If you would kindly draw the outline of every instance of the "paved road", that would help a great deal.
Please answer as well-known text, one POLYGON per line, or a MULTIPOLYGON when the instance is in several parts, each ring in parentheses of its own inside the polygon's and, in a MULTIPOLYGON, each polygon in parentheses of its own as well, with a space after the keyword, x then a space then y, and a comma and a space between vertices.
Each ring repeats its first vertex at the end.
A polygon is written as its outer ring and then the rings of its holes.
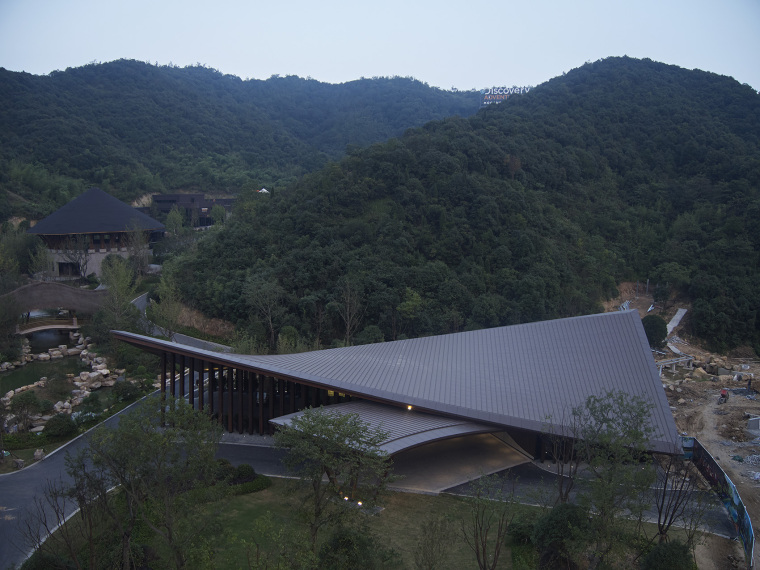
MULTIPOLYGON (((4 570, 20 564, 27 556, 31 548, 25 541, 20 527, 28 517, 28 509, 33 508, 35 497, 43 495, 49 481, 71 481, 65 470, 65 460, 67 452, 73 454, 88 444, 89 431, 62 448, 52 453, 42 461, 33 464, 21 471, 0 476, 0 569, 4 570)), ((229 459, 233 464, 248 463, 252 465, 256 472, 274 476, 281 476, 286 473, 282 465, 282 452, 272 447, 259 445, 254 441, 243 444, 233 442, 241 436, 234 436, 230 442, 220 444, 217 456, 229 459)), ((118 415, 106 420, 105 425, 113 426, 118 423, 118 415)))
MULTIPOLYGON (((232 347, 199 339, 175 332, 171 341, 206 350, 218 352, 230 352, 232 347)), ((152 322, 148 321, 145 316, 146 308, 148 304, 148 293, 143 293, 132 301, 132 302, 140 311, 143 316, 143 325, 148 334, 161 335, 161 333, 152 322)))

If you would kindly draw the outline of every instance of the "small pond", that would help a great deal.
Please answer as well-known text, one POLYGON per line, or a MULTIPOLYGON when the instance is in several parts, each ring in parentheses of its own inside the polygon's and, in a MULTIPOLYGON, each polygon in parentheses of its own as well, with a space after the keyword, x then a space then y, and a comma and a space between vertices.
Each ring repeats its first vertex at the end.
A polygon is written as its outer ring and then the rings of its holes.
POLYGON ((69 330, 63 330, 49 329, 51 330, 44 330, 31 333, 26 336, 30 344, 31 352, 36 354, 43 352, 47 352, 49 348, 56 348, 61 345, 74 346, 69 337, 69 330))
POLYGON ((38 361, 31 362, 24 366, 9 372, 0 373, 0 396, 4 396, 9 391, 27 385, 32 384, 37 381, 43 376, 50 377, 56 374, 64 375, 69 373, 77 375, 83 370, 89 370, 81 366, 79 358, 74 356, 70 356, 59 360, 42 362, 38 361))

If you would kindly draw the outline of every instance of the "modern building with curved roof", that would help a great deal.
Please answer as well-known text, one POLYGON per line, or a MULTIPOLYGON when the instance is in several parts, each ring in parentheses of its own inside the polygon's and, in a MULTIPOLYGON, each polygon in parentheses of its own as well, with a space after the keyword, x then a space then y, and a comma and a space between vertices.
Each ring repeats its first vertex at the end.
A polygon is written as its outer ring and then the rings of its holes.
POLYGON ((162 388, 216 414, 228 431, 270 432, 273 424, 282 424, 304 407, 325 405, 338 412, 358 413, 365 421, 391 432, 384 448, 393 453, 437 440, 475 433, 503 433, 534 457, 541 456, 546 433, 571 435, 571 425, 565 425, 574 407, 583 405, 588 397, 621 391, 644 400, 652 407, 650 421, 656 435, 650 442, 649 451, 679 453, 679 436, 637 311, 626 311, 591 315, 421 338, 285 355, 250 355, 218 353, 122 331, 112 331, 117 339, 162 357, 162 388), (193 378, 192 391, 182 378, 193 378))

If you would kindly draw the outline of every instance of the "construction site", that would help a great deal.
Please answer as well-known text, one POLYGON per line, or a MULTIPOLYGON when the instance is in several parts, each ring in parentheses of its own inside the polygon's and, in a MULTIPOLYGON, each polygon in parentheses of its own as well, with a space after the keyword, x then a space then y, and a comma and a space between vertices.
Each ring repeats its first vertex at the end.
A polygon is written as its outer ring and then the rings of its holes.
MULTIPOLYGON (((605 304, 605 311, 616 310, 622 306, 639 311, 642 318, 649 314, 658 314, 668 323, 667 349, 653 353, 677 428, 683 436, 695 437, 732 481, 740 495, 755 529, 760 521, 760 391, 760 359, 750 347, 741 347, 725 354, 710 352, 688 334, 690 317, 687 305, 673 300, 662 306, 657 306, 643 284, 623 283, 619 288, 620 296, 605 304)), ((702 564, 708 556, 716 568, 746 567, 740 543, 736 542, 736 548, 718 541, 710 541, 700 562, 700 569, 707 567, 702 564)))

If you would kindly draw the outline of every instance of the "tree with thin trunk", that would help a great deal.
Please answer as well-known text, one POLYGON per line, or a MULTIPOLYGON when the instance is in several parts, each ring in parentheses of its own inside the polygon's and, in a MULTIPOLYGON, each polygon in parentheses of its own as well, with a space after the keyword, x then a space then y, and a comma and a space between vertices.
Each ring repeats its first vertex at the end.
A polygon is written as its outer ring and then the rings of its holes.
POLYGON ((654 457, 658 466, 655 484, 651 489, 652 498, 658 514, 657 525, 658 532, 652 537, 660 542, 667 541, 671 527, 678 522, 683 523, 690 514, 686 510, 692 508, 696 502, 694 497, 699 491, 697 484, 699 477, 690 463, 680 456, 659 454, 654 457))
POLYGON ((374 428, 363 422, 357 414, 345 414, 328 411, 322 408, 309 408, 277 431, 274 438, 277 446, 288 451, 284 461, 287 468, 299 478, 302 495, 301 513, 309 527, 312 549, 316 553, 318 534, 322 528, 350 522, 352 516, 359 511, 357 507, 370 508, 376 505, 391 478, 391 462, 387 453, 380 448, 381 443, 388 438, 387 432, 374 428))
POLYGON ((650 457, 646 454, 647 444, 655 435, 651 420, 651 405, 643 399, 623 392, 613 391, 600 396, 589 396, 584 405, 573 408, 580 434, 578 450, 590 476, 587 487, 578 497, 579 504, 587 510, 594 513, 590 541, 592 552, 591 568, 606 566, 615 554, 625 552, 635 539, 631 534, 628 518, 639 519, 646 505, 647 494, 655 476, 650 457))
POLYGON ((501 478, 497 475, 478 478, 472 485, 472 493, 467 499, 469 508, 466 516, 460 523, 460 530, 465 542, 475 556, 479 570, 493 570, 497 567, 502 547, 504 543, 511 523, 516 513, 516 503, 514 493, 514 481, 501 478))
POLYGON ((577 415, 563 413, 558 424, 554 423, 550 417, 547 422, 547 426, 544 430, 549 444, 548 452, 555 466, 557 489, 557 495, 554 505, 570 502, 571 493, 575 486, 582 457, 578 440, 580 436, 580 428, 577 415))
POLYGON ((149 261, 150 251, 149 241, 147 232, 137 224, 134 223, 129 226, 125 235, 125 240, 124 245, 127 251, 127 256, 132 267, 136 275, 140 276, 146 272, 149 261))
POLYGON ((414 570, 435 570, 443 566, 446 561, 455 537, 454 526, 451 520, 441 515, 424 520, 420 526, 420 537, 414 552, 414 570))
POLYGON ((343 278, 340 283, 337 294, 337 298, 332 302, 329 305, 339 316, 344 326, 344 346, 351 346, 353 337, 356 332, 359 328, 363 317, 365 308, 361 302, 361 290, 358 284, 353 280, 349 278, 343 278))
POLYGON ((156 401, 148 400, 126 415, 122 416, 116 429, 98 428, 92 435, 89 447, 90 459, 96 467, 103 470, 112 481, 118 484, 128 503, 143 523, 154 532, 169 553, 166 563, 175 568, 186 568, 193 553, 214 517, 202 507, 204 503, 220 498, 226 491, 226 486, 214 484, 216 479, 216 467, 215 454, 221 434, 220 426, 200 411, 194 410, 183 399, 172 401, 165 411, 165 425, 161 427, 161 414, 156 401))
POLYGON ((83 234, 77 234, 72 236, 67 237, 63 244, 62 253, 63 258, 68 262, 74 265, 78 273, 78 277, 86 277, 90 256, 90 236, 83 234))
POLYGON ((78 569, 95 568, 99 561, 95 546, 95 528, 101 521, 97 519, 95 511, 86 505, 78 505, 70 486, 59 481, 47 480, 42 491, 33 498, 32 506, 27 515, 21 522, 21 531, 27 547, 62 562, 62 552, 68 558, 66 567, 74 567, 78 569), (76 511, 77 507, 83 506, 83 510, 76 511), (77 512, 74 516, 69 518, 72 512, 77 512))
POLYGON ((245 294, 247 301, 267 328, 270 351, 276 349, 277 330, 280 320, 286 311, 284 304, 285 298, 285 291, 274 276, 250 275, 245 284, 245 294))
POLYGON ((162 335, 172 340, 179 327, 179 319, 182 308, 182 304, 179 299, 179 295, 175 280, 170 274, 164 273, 158 286, 157 291, 159 297, 158 301, 151 300, 150 309, 150 317, 152 321, 160 331, 162 335))

